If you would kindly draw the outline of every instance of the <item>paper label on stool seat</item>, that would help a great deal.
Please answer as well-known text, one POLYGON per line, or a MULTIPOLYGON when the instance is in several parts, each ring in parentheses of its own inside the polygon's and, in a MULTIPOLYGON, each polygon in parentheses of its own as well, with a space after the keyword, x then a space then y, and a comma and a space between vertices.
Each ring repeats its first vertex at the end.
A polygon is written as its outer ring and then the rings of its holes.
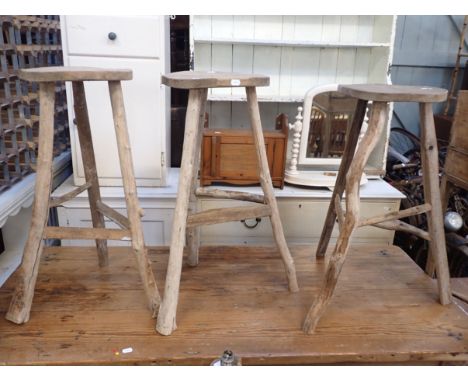
POLYGON ((231 85, 234 86, 239 86, 240 84, 240 80, 238 79, 232 79, 231 81, 231 85))

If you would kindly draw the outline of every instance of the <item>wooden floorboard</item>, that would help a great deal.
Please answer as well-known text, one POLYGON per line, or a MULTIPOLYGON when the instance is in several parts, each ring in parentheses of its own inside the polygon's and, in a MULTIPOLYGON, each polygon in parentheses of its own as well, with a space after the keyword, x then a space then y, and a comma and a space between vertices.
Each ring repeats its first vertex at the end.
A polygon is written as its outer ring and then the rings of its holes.
POLYGON ((464 277, 466 278, 452 278, 451 280, 452 290, 452 294, 466 303, 468 303, 468 277, 464 277))
MULTIPOLYGON (((49 248, 42 260, 30 321, 20 327, 2 318, 7 310, 15 279, 14 275, 0 290, 0 364, 176 364, 207 365, 226 349, 231 349, 242 358, 242 364, 405 363, 468 362, 468 309, 459 301, 449 306, 438 305, 436 283, 428 277, 398 247, 355 246, 350 252, 331 304, 314 335, 306 335, 299 329, 324 274, 325 263, 314 259, 315 248, 300 246, 290 248, 296 263, 300 292, 296 294, 289 293, 281 259, 275 249, 267 247, 218 247, 201 248, 200 266, 193 268, 184 265, 177 318, 178 328, 171 337, 163 337, 155 332, 155 322, 147 309, 135 262, 127 248, 110 248, 109 267, 99 270, 95 248, 49 248), (133 347, 133 352, 122 355, 121 348, 133 347)), ((165 247, 150 250, 154 270, 162 293, 168 251, 165 247)))

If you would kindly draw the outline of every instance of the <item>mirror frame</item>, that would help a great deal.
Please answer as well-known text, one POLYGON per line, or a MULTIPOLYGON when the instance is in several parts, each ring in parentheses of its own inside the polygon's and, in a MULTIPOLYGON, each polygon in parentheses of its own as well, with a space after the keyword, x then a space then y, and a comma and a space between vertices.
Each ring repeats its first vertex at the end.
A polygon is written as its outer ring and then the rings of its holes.
POLYGON ((305 95, 303 106, 303 115, 301 137, 298 158, 298 165, 316 166, 327 165, 334 165, 339 166, 342 158, 315 158, 307 157, 307 148, 310 126, 310 118, 314 99, 317 95, 328 92, 337 92, 339 84, 328 84, 326 85, 322 85, 309 89, 305 95))

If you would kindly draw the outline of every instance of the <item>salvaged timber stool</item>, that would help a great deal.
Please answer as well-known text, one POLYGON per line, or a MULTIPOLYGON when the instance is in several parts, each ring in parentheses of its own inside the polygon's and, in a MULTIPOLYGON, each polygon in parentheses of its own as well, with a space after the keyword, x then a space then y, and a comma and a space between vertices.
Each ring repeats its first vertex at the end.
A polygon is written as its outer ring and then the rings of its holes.
POLYGON ((255 86, 269 86, 269 77, 258 75, 234 74, 236 73, 194 72, 187 71, 172 73, 162 77, 162 83, 171 87, 189 89, 189 96, 185 126, 185 133, 177 198, 172 229, 171 246, 163 298, 157 320, 157 331, 164 335, 170 335, 176 328, 176 316, 183 256, 184 240, 186 239, 188 251, 188 264, 195 267, 198 263, 199 230, 197 226, 252 218, 270 216, 274 236, 286 270, 290 291, 297 292, 298 288, 294 263, 286 243, 271 180, 265 147, 255 86), (246 87, 249 116, 254 138, 259 169, 259 177, 264 196, 254 195, 249 193, 206 189, 197 187, 202 135, 208 88, 219 88, 222 87, 246 87), (208 210, 196 213, 193 209, 189 215, 189 203, 195 204, 197 196, 241 200, 257 203, 257 206, 239 207, 208 210))
POLYGON ((39 82, 40 117, 36 183, 31 225, 24 251, 18 282, 6 318, 12 322, 20 324, 28 321, 42 252, 45 239, 51 238, 62 239, 95 239, 100 267, 108 265, 107 240, 131 240, 132 245, 146 294, 149 307, 155 317, 159 308, 160 298, 144 243, 141 221, 141 212, 138 201, 129 138, 127 129, 121 80, 132 80, 132 70, 111 70, 92 68, 70 67, 49 67, 18 71, 22 80, 39 82), (108 81, 110 96, 128 217, 112 209, 101 201, 99 186, 83 81, 108 81), (55 87, 57 81, 72 81, 75 114, 84 168, 86 183, 74 190, 58 198, 50 198, 52 177, 55 87), (85 190, 88 192, 93 228, 55 227, 46 226, 49 208, 59 205, 73 198, 85 190), (106 229, 104 221, 105 216, 119 225, 123 229, 106 229))
POLYGON ((325 278, 320 291, 306 317, 303 327, 304 332, 312 333, 330 301, 349 248, 351 235, 356 228, 369 225, 385 229, 406 231, 429 241, 430 250, 436 266, 440 302, 445 305, 451 302, 450 284, 439 185, 438 153, 432 108, 432 103, 445 101, 448 92, 444 89, 380 84, 376 85, 359 84, 361 85, 343 85, 338 87, 339 92, 358 99, 356 109, 345 147, 331 201, 317 250, 317 257, 324 257, 336 218, 338 219, 339 234, 336 245, 328 263, 325 278), (360 219, 359 202, 359 182, 367 161, 385 127, 389 113, 389 102, 418 102, 420 111, 421 139, 421 150, 425 204, 401 211, 388 213, 384 215, 365 219, 360 219), (398 219, 419 214, 426 213, 429 233, 403 222, 398 219), (355 152, 368 101, 371 101, 368 126, 355 152), (341 201, 344 191, 346 191, 346 211, 342 210, 341 201))

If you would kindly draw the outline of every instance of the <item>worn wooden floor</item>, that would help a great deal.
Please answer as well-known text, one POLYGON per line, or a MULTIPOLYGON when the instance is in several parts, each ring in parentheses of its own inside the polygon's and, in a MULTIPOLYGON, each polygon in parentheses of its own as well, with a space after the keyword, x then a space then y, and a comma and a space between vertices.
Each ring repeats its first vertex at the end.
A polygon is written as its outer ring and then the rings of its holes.
MULTIPOLYGON (((465 305, 458 303, 447 306, 438 305, 435 284, 397 247, 354 246, 344 267, 334 299, 314 335, 305 335, 300 328, 324 272, 324 262, 315 262, 313 255, 315 249, 303 246, 291 248, 296 263, 301 291, 297 294, 289 294, 281 260, 273 248, 231 247, 214 247, 202 249, 198 268, 183 267, 177 329, 171 337, 162 337, 154 331, 155 321, 146 309, 143 293, 133 259, 126 248, 112 249, 109 268, 99 270, 94 248, 50 248, 42 261, 30 321, 20 327, 3 319, 14 285, 14 276, 0 291, 0 364, 208 364, 226 349, 231 349, 242 358, 243 364, 285 364, 362 363, 468 361, 468 312, 465 305), (121 348, 133 347, 133 352, 122 355, 121 348)), ((159 286, 162 291, 167 257, 167 248, 152 249, 151 254, 159 286)))

